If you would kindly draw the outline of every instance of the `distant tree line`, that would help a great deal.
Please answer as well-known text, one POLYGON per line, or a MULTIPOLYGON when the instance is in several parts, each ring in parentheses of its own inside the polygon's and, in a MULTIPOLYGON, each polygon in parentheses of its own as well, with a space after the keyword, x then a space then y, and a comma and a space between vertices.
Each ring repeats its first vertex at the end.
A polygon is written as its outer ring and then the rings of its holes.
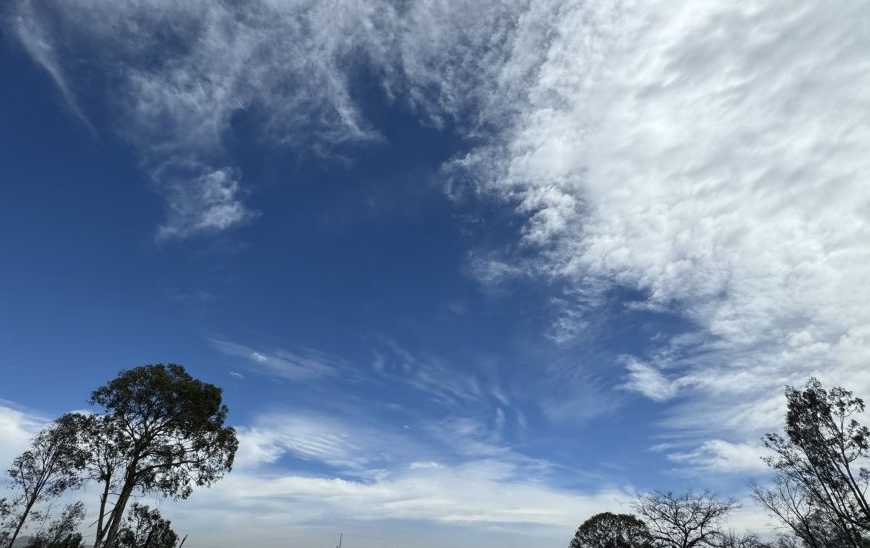
POLYGON ((724 528, 724 518, 739 505, 732 499, 723 499, 708 491, 676 494, 669 492, 639 493, 631 506, 636 515, 604 513, 593 516, 581 524, 568 548, 870 548, 870 506, 866 497, 870 483, 870 429, 857 421, 866 408, 864 402, 844 388, 825 389, 817 379, 811 378, 803 389, 786 388, 787 409, 784 432, 766 434, 764 444, 773 454, 763 460, 773 470, 773 480, 770 486, 752 484, 752 497, 782 525, 782 532, 774 540, 763 540, 752 534, 740 536, 724 528))
MULTIPOLYGON (((10 548, 31 523, 46 523, 48 516, 41 509, 51 501, 86 484, 95 485, 99 493, 98 514, 94 520, 95 533, 94 548, 175 548, 179 538, 158 510, 129 501, 135 496, 150 494, 176 499, 186 499, 196 486, 209 486, 231 470, 238 443, 234 429, 225 425, 227 410, 218 387, 192 378, 180 364, 155 364, 122 371, 117 377, 91 394, 92 413, 70 413, 56 419, 34 437, 29 448, 16 458, 7 472, 8 481, 15 495, 0 500, 0 548, 10 548)), ((78 548, 83 544, 79 526, 85 516, 84 503, 76 502, 65 507, 59 518, 39 530, 28 542, 31 548, 78 548)))

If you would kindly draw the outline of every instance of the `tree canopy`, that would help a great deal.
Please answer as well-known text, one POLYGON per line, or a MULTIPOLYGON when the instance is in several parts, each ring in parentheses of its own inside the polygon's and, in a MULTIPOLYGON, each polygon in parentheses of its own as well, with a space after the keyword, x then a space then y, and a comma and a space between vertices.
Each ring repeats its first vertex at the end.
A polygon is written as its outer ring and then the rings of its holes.
POLYGON ((107 419, 96 425, 98 435, 110 436, 105 449, 111 448, 108 456, 114 459, 102 479, 104 486, 117 485, 120 489, 117 500, 109 514, 103 530, 97 532, 95 548, 99 548, 103 541, 111 547, 116 539, 127 503, 134 491, 181 499, 188 497, 195 486, 209 486, 231 470, 238 443, 234 429, 224 425, 228 410, 223 403, 220 388, 191 377, 180 364, 155 364, 123 371, 114 379, 92 393, 91 403, 104 409, 107 419))
POLYGON ((632 515, 605 512, 593 516, 584 522, 578 529, 568 548, 653 548, 652 539, 645 523, 632 515))

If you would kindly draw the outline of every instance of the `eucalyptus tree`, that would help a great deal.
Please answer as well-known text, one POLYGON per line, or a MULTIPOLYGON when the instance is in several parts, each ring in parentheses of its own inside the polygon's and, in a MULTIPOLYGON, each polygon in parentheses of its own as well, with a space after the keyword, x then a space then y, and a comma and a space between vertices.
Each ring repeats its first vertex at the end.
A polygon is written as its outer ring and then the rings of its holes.
POLYGON ((11 507, 12 521, 12 529, 6 540, 11 548, 35 506, 39 503, 59 496, 69 489, 75 488, 81 485, 82 479, 79 473, 84 467, 87 455, 78 442, 77 421, 73 415, 64 415, 47 426, 31 440, 30 448, 14 459, 12 466, 8 469, 7 474, 12 489, 18 492, 18 498, 11 507))
POLYGON ((186 499, 196 486, 209 486, 231 470, 238 442, 234 429, 225 425, 228 410, 223 403, 221 389, 191 377, 180 364, 154 364, 121 371, 118 377, 93 392, 90 403, 102 409, 102 418, 90 422, 91 434, 101 439, 100 453, 92 458, 89 468, 91 476, 101 483, 102 510, 98 520, 105 518, 97 532, 94 548, 115 547, 128 502, 134 493, 153 494, 176 499, 186 499), (108 509, 108 496, 113 493, 118 493, 108 509))

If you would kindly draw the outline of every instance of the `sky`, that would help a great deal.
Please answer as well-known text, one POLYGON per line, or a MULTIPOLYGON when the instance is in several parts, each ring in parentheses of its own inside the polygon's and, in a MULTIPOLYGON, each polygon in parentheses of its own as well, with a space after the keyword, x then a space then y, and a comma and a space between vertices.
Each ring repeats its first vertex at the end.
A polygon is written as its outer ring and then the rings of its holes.
POLYGON ((870 398, 870 93, 870 7, 861 1, 675 2, 292 0, 213 1, 11 0, 2 9, 0 58, 0 464, 6 466, 48 419, 86 407, 90 392, 126 368, 153 363, 181 363, 195 376, 221 387, 241 443, 234 469, 223 481, 179 504, 148 497, 188 539, 186 548, 238 545, 332 547, 344 532, 344 546, 564 546, 583 519, 605 510, 626 511, 635 490, 708 488, 746 502, 731 522, 737 529, 772 527, 747 498, 748 482, 766 478, 760 437, 783 423, 783 386, 803 384, 810 375, 870 398))

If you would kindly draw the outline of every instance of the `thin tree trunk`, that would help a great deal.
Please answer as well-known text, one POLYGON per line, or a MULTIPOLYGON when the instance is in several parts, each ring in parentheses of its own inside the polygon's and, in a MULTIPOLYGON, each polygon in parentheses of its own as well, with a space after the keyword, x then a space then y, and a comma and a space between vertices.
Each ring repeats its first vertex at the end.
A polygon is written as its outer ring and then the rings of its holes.
POLYGON ((26 506, 18 521, 17 525, 10 539, 9 548, 13 548, 12 547, 30 512, 32 508, 36 501, 36 497, 31 497, 31 499, 26 506))
POLYGON ((125 483, 124 487, 121 492, 118 501, 116 502, 111 515, 105 540, 105 544, 108 548, 112 548, 120 526, 124 510, 135 485, 129 478, 125 483))
POLYGON ((94 548, 100 548, 101 546, 103 537, 105 533, 104 527, 105 507, 106 506, 110 488, 110 479, 105 480, 105 486, 101 497, 98 520, 97 521, 97 528, 95 537, 94 548))

